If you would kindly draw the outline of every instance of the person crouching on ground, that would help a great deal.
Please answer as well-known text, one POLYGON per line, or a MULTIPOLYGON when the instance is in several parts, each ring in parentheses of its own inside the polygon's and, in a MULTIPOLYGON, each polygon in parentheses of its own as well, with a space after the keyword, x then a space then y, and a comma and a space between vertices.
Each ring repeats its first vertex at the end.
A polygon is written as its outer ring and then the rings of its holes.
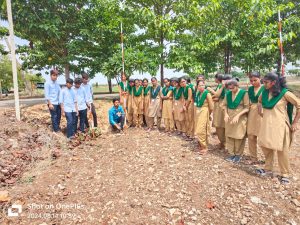
POLYGON ((239 163, 243 154, 246 140, 247 122, 247 114, 249 110, 249 98, 246 90, 241 89, 240 90, 237 77, 232 79, 228 81, 226 85, 227 89, 229 90, 226 95, 223 102, 224 106, 223 110, 224 110, 225 131, 226 141, 226 146, 230 155, 230 157, 226 160, 235 163, 239 163))
POLYGON ((73 139, 77 129, 76 118, 79 115, 78 110, 77 101, 74 89, 72 89, 73 84, 73 80, 69 78, 67 79, 66 80, 66 88, 64 88, 61 92, 60 99, 62 115, 66 117, 67 123, 67 138, 69 139, 73 139))
POLYGON ((113 106, 109 111, 109 122, 112 127, 113 130, 121 132, 123 131, 125 119, 125 114, 123 109, 121 105, 120 107, 120 100, 115 98, 114 100, 113 98, 113 106))
POLYGON ((208 139, 210 132, 210 116, 213 110, 213 102, 212 97, 208 90, 205 89, 205 84, 203 81, 199 81, 197 87, 197 92, 194 105, 195 105, 194 125, 195 129, 195 134, 199 142, 200 148, 200 149, 199 153, 202 155, 207 153, 208 143, 208 139))
POLYGON ((85 89, 81 86, 82 80, 81 78, 76 78, 74 84, 75 82, 75 85, 74 90, 76 95, 78 108, 79 116, 77 116, 76 119, 76 129, 78 125, 78 117, 80 121, 79 122, 80 126, 79 127, 81 132, 84 133, 85 131, 85 127, 87 116, 87 108, 90 108, 90 105, 88 101, 85 89))

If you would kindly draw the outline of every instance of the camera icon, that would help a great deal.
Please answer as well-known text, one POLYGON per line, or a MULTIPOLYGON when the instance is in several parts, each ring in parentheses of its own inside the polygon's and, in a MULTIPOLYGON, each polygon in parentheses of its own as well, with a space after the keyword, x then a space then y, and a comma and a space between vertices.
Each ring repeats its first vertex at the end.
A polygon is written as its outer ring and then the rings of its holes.
POLYGON ((22 205, 13 204, 9 209, 8 207, 8 216, 11 217, 18 217, 20 213, 21 215, 22 211, 22 205))

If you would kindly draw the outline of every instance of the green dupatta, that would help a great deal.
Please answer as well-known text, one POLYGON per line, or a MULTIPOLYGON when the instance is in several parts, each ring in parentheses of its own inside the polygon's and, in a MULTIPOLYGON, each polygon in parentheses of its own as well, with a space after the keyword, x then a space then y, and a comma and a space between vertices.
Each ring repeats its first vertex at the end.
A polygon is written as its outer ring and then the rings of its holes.
POLYGON ((151 97, 152 99, 156 99, 161 89, 161 86, 157 86, 155 90, 154 90, 152 86, 151 87, 151 97))
POLYGON ((119 83, 119 84, 121 88, 121 90, 126 92, 129 88, 129 85, 127 81, 126 82, 126 87, 122 81, 119 83))
POLYGON ((133 88, 133 92, 134 96, 138 97, 139 96, 142 94, 143 87, 141 85, 138 89, 137 91, 135 85, 133 88))
POLYGON ((201 94, 199 91, 196 95, 195 102, 195 104, 197 107, 202 107, 207 96, 207 95, 209 92, 208 90, 203 90, 205 91, 201 94))
POLYGON ((167 87, 169 88, 165 87, 162 89, 162 92, 163 96, 168 96, 166 95, 170 92, 168 91, 171 91, 174 89, 171 87, 167 87))
POLYGON ((174 98, 175 100, 179 100, 181 97, 183 92, 183 88, 181 86, 179 89, 175 88, 173 90, 174 98))
POLYGON ((254 87, 255 86, 251 86, 248 88, 248 92, 249 98, 252 104, 253 103, 258 103, 258 99, 260 95, 264 89, 264 87, 262 86, 257 93, 258 94, 255 94, 254 87))
POLYGON ((232 101, 232 91, 227 92, 226 97, 227 103, 227 107, 230 109, 236 109, 239 105, 245 95, 247 91, 246 91, 242 89, 241 88, 236 96, 234 101, 232 101))
MULTIPOLYGON (((273 96, 270 100, 269 97, 269 90, 264 89, 262 93, 262 107, 266 109, 273 109, 273 108, 288 91, 288 89, 287 88, 283 88, 281 92, 278 96, 274 97, 273 96)), ((289 119, 290 124, 292 124, 293 120, 292 115, 293 117, 293 105, 289 102, 288 101, 287 108, 287 112, 289 119)))
POLYGON ((148 95, 149 89, 150 91, 150 86, 146 86, 148 87, 144 87, 144 96, 148 95))

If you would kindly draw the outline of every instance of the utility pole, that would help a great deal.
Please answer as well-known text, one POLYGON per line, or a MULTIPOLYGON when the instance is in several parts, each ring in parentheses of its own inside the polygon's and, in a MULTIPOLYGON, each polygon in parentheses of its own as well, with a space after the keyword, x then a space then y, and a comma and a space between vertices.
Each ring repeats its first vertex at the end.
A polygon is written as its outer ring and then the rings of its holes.
POLYGON ((13 73, 14 92, 15 104, 16 119, 19 121, 20 121, 20 113, 19 94, 18 85, 17 70, 16 57, 15 50, 14 33, 13 24, 12 11, 11 4, 11 0, 6 0, 7 8, 7 13, 9 25, 10 42, 11 48, 12 69, 13 73))

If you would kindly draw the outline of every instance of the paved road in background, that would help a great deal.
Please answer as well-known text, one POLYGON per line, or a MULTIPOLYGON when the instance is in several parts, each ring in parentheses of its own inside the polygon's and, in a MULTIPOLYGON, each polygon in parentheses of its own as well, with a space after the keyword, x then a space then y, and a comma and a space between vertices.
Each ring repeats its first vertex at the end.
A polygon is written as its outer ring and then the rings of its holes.
MULTIPOLYGON (((45 102, 44 98, 31 98, 29 99, 20 99, 20 105, 23 106, 31 106, 39 104, 45 103, 45 102)), ((102 99, 111 99, 115 97, 118 97, 118 94, 98 94, 94 95, 95 100, 102 99)), ((11 100, 4 100, 0 101, 0 108, 3 108, 14 107, 14 99, 9 99, 11 100)))

